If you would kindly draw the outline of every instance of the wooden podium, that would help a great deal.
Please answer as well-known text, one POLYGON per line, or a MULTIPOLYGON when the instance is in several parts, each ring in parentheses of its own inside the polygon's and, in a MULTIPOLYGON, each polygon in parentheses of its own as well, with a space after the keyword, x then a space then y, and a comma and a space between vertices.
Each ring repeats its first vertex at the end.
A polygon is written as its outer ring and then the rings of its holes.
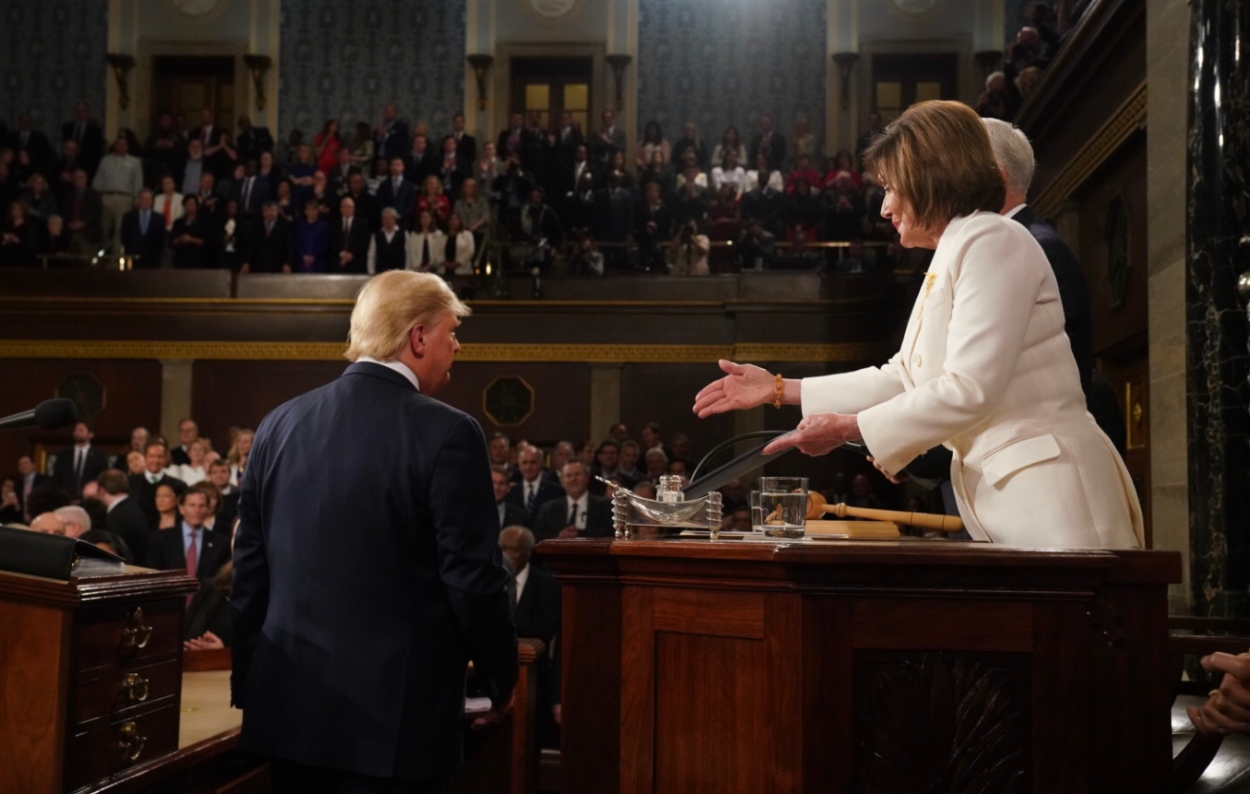
POLYGON ((942 541, 813 542, 568 540, 543 542, 538 549, 563 584, 562 794, 865 792, 1150 792, 1166 782, 1171 767, 1170 706, 1172 687, 1167 666, 1167 584, 1180 581, 1179 554, 1153 551, 1038 550, 942 541))

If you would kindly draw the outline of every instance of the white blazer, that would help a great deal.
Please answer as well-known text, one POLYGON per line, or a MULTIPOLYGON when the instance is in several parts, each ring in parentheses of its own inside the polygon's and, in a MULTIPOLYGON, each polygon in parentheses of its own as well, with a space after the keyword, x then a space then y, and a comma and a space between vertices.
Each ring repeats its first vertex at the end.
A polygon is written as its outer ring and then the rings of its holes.
POLYGON ((441 267, 445 258, 446 234, 437 230, 428 234, 416 231, 408 232, 407 241, 407 252, 408 270, 422 271, 422 262, 424 247, 428 240, 429 258, 429 269, 441 267))
POLYGON ((1057 282, 1041 248, 1022 225, 993 213, 982 212, 952 220, 942 235, 904 335, 901 348, 883 367, 802 380, 803 414, 834 412, 856 414, 867 447, 886 470, 898 473, 914 458, 940 442, 953 452, 951 479, 961 517, 973 538, 1021 546, 1135 548, 1143 545, 1142 513, 1130 477, 1113 446, 1088 413, 1065 328, 1057 282))
POLYGON ((471 275, 473 271, 473 261, 476 250, 475 245, 475 240, 472 233, 466 230, 458 233, 455 240, 456 254, 454 273, 458 275, 471 275))

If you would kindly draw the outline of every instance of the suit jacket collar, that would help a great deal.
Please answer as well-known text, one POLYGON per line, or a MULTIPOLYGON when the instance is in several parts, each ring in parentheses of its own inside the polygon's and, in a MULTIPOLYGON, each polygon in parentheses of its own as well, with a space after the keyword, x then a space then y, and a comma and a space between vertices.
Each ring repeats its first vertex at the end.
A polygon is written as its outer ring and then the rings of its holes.
POLYGON ((370 362, 357 362, 350 365, 344 372, 344 376, 353 375, 367 375, 383 379, 404 387, 411 389, 413 384, 401 374, 383 364, 370 362))
POLYGON ((1030 206, 1026 205, 1011 218, 1027 228, 1031 226, 1033 222, 1038 218, 1030 206))

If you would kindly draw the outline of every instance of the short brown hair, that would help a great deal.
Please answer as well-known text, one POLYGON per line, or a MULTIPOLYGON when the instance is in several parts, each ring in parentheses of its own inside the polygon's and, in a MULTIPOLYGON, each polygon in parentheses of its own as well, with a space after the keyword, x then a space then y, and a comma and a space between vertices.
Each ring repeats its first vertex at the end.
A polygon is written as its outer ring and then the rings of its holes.
POLYGON ((960 102, 935 100, 915 104, 889 125, 870 145, 864 155, 867 170, 909 204, 917 225, 930 228, 942 225, 954 218, 985 210, 998 213, 1006 202, 1005 184, 992 150, 984 124, 972 109, 960 102))
POLYGON ((106 469, 97 477, 97 482, 100 488, 107 494, 112 495, 127 494, 129 489, 129 481, 127 475, 120 471, 115 469, 106 469))

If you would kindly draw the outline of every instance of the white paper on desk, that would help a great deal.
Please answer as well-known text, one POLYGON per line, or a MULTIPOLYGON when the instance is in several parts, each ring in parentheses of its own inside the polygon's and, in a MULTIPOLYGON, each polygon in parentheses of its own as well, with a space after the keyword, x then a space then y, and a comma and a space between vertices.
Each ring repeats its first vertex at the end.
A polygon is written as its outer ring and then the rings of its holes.
POLYGON ((482 697, 478 698, 465 698, 465 714, 472 716, 487 714, 491 707, 491 700, 487 697, 482 697))

